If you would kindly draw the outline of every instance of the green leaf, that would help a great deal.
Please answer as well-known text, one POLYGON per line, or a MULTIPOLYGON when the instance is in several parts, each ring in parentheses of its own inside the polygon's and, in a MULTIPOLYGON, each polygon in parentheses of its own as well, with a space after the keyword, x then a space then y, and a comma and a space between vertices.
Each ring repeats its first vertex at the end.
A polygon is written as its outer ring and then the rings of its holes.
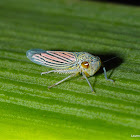
POLYGON ((91 1, 67 0, 8 0, 0 1, 0 139, 20 139, 29 140, 34 139, 63 140, 67 139, 78 140, 108 139, 113 140, 127 140, 132 139, 131 135, 140 135, 140 58, 140 11, 139 7, 127 6, 108 3, 103 3, 91 1), (48 50, 77 51, 83 51, 100 56, 103 62, 114 57, 117 57, 103 64, 107 69, 107 76, 115 81, 115 85, 111 81, 106 81, 102 69, 89 79, 96 93, 92 94, 86 81, 79 76, 72 78, 57 86, 48 91, 47 87, 65 78, 67 75, 53 73, 41 76, 41 72, 51 70, 48 68, 32 63, 26 56, 26 50, 37 48, 48 50))

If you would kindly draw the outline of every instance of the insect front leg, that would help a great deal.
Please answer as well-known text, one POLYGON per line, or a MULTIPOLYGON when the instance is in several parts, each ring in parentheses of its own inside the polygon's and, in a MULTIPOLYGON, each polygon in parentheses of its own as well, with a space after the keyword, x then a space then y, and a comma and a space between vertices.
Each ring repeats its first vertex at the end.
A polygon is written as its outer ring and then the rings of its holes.
POLYGON ((103 68, 105 79, 110 81, 114 82, 114 80, 110 79, 107 78, 106 70, 104 66, 103 68))
POLYGON ((62 80, 48 87, 48 89, 49 89, 63 82, 69 78, 75 76, 77 74, 74 74, 70 75, 62 80))
POLYGON ((82 72, 83 77, 85 78, 90 87, 92 92, 94 93, 95 92, 92 87, 86 76, 84 72, 82 72))

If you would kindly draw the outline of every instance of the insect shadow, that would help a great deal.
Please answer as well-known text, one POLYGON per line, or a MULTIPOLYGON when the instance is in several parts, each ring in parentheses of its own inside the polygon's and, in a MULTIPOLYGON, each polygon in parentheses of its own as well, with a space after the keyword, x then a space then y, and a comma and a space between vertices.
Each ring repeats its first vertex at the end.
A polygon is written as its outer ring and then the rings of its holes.
MULTIPOLYGON (((115 68, 119 67, 123 62, 124 61, 119 55, 115 54, 111 53, 113 54, 107 53, 109 54, 97 54, 93 53, 95 54, 91 53, 92 55, 96 55, 96 56, 100 57, 102 64, 106 69, 106 71, 112 70, 112 71, 109 77, 111 76, 115 68)), ((97 73, 95 73, 95 75, 99 75, 99 74, 103 73, 103 71, 101 67, 97 73)))
MULTIPOLYGON (((140 1, 136 0, 87 0, 88 1, 95 1, 102 2, 111 3, 115 3, 125 5, 131 5, 136 6, 140 6, 140 1)), ((82 0, 84 1, 86 1, 84 0, 82 0)))
POLYGON ((97 81, 96 76, 102 74, 103 74, 103 65, 105 67, 106 71, 112 70, 111 71, 111 72, 108 76, 109 80, 110 78, 113 73, 115 69, 116 68, 120 66, 123 62, 124 61, 123 58, 122 58, 118 55, 114 53, 115 54, 112 53, 111 55, 110 53, 106 54, 99 54, 93 53, 95 54, 91 53, 93 55, 100 57, 102 63, 102 67, 99 69, 100 70, 96 72, 94 76, 95 76, 95 79, 92 85, 94 88, 95 86, 97 81))

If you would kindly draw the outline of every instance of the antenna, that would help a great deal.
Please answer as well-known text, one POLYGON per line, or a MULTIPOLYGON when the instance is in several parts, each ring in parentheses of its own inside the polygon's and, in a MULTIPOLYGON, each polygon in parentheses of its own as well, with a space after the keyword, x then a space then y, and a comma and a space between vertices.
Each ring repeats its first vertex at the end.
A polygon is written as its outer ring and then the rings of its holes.
POLYGON ((105 61, 102 62, 105 63, 113 59, 117 58, 118 57, 113 57, 105 61))

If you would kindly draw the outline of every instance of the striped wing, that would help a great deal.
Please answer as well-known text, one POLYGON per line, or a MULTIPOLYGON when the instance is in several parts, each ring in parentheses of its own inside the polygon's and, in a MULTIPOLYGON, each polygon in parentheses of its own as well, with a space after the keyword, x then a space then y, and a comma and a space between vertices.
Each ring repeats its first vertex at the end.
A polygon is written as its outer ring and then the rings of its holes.
POLYGON ((28 50, 26 53, 27 57, 33 62, 37 64, 42 65, 56 69, 66 69, 72 67, 76 64, 76 58, 74 54, 75 53, 70 52, 60 51, 46 51, 39 49, 30 49, 32 50, 28 50))

